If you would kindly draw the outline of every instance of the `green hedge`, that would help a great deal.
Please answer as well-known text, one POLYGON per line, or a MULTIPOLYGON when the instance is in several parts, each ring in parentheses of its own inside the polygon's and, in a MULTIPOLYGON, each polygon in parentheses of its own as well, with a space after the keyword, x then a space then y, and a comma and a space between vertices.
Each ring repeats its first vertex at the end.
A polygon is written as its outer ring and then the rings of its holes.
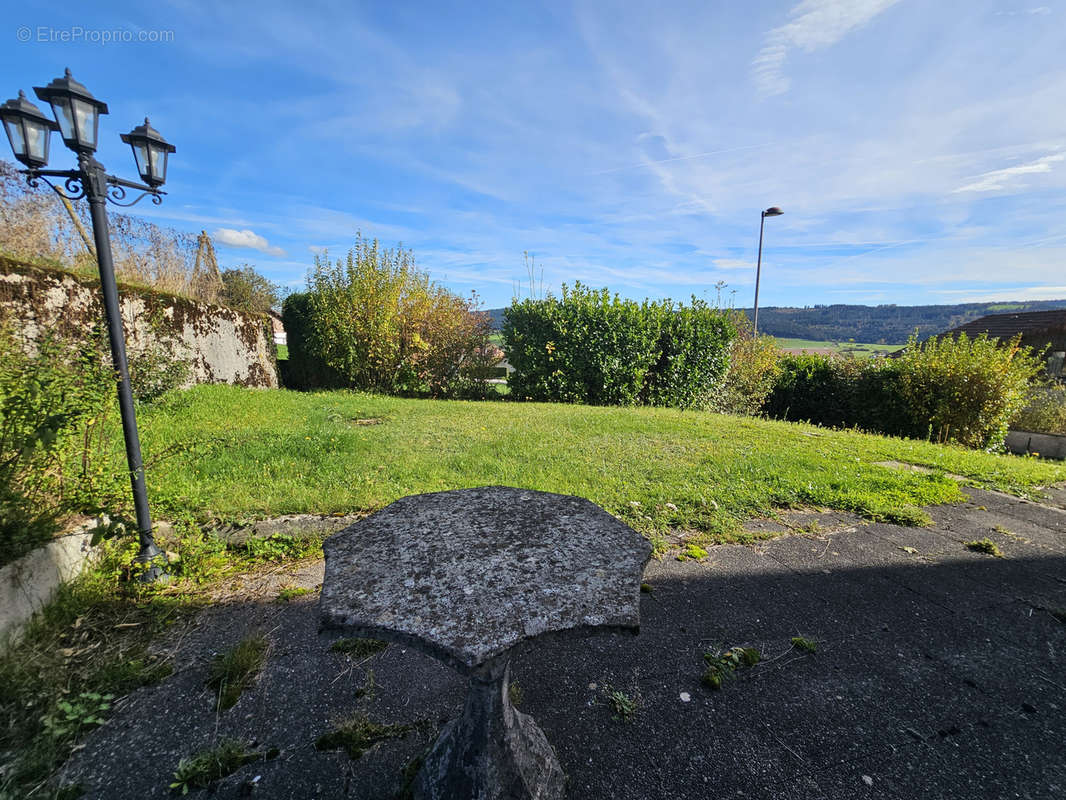
POLYGON ((302 390, 340 388, 343 384, 337 372, 330 368, 318 354, 319 350, 314 346, 311 310, 311 296, 309 292, 289 294, 282 303, 282 320, 285 331, 289 356, 287 360, 279 363, 279 371, 282 382, 286 388, 302 390))
POLYGON ((542 300, 515 301, 505 310, 503 331, 504 353, 515 371, 509 378, 510 395, 516 399, 606 405, 646 404, 692 408, 708 407, 728 367, 728 347, 736 329, 725 315, 694 297, 691 306, 676 305, 671 301, 639 303, 576 283, 572 289, 564 285, 561 298, 550 296, 542 300))
POLYGON ((763 409, 766 415, 780 419, 805 420, 832 427, 853 427, 893 435, 955 442, 976 448, 1001 449, 1009 423, 1029 398, 1031 384, 1043 369, 1039 358, 1027 347, 1020 347, 1017 338, 1001 343, 984 335, 971 339, 965 336, 932 338, 919 345, 913 338, 900 358, 863 360, 821 355, 784 356, 775 386, 763 409))

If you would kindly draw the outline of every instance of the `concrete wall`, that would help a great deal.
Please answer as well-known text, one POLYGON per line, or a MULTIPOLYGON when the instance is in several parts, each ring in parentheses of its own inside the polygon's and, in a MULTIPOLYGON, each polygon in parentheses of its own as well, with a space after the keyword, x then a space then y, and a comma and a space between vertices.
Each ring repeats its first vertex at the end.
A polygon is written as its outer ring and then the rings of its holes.
MULTIPOLYGON (((133 351, 161 334, 175 341, 177 350, 192 364, 190 383, 226 383, 253 387, 278 388, 276 348, 270 323, 265 315, 251 314, 145 289, 120 286, 119 292, 128 350, 133 351)), ((62 271, 36 267, 0 257, 0 318, 13 319, 18 330, 33 340, 44 330, 57 330, 77 336, 105 320, 98 282, 62 271)))
POLYGON ((91 522, 81 526, 71 533, 61 536, 12 563, 0 568, 0 651, 6 642, 16 640, 23 626, 46 605, 59 585, 76 577, 95 554, 90 545, 91 537, 90 530, 97 523, 91 522))
POLYGON ((1012 430, 1007 433, 1005 445, 1010 452, 1021 455, 1038 454, 1044 458, 1062 460, 1066 460, 1066 436, 1012 430))

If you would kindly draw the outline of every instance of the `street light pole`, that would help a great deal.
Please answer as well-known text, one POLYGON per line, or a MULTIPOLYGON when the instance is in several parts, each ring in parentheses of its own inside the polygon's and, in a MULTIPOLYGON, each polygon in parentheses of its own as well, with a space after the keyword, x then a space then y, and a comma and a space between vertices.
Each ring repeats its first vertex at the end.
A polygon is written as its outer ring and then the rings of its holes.
POLYGON ((163 576, 163 569, 155 561, 162 553, 154 541, 153 528, 146 489, 142 455, 130 380, 121 313, 113 262, 106 208, 107 196, 106 174, 102 165, 91 155, 79 155, 79 163, 89 204, 108 330, 112 363, 118 375, 118 397, 128 466, 130 473, 140 548, 137 560, 146 566, 141 578, 146 581, 153 581, 163 576))
POLYGON ((753 335, 757 335, 758 329, 758 303, 761 272, 761 256, 763 241, 764 224, 766 216, 778 216, 784 213, 780 208, 775 206, 767 209, 761 212, 760 229, 757 262, 757 271, 754 302, 753 335))
POLYGON ((135 510, 140 548, 137 559, 143 566, 138 579, 148 582, 168 577, 159 559, 162 554, 154 540, 129 372, 106 210, 106 203, 129 207, 147 195, 158 205, 164 193, 158 189, 165 181, 168 155, 176 150, 147 122, 120 137, 131 146, 144 185, 107 174, 103 165, 95 157, 99 114, 107 114, 107 106, 93 97, 67 70, 65 76, 35 90, 39 98, 52 104, 55 121, 50 120, 20 92, 19 97, 0 106, 0 115, 16 158, 29 168, 22 171, 31 187, 37 187, 41 180, 62 197, 71 201, 85 197, 89 203, 113 365, 118 377, 118 397, 135 510), (65 144, 77 154, 79 169, 71 171, 44 170, 48 160, 48 140, 52 130, 60 130, 65 144), (124 202, 127 187, 142 192, 133 201, 124 202), (48 178, 63 179, 64 189, 54 184, 48 178))

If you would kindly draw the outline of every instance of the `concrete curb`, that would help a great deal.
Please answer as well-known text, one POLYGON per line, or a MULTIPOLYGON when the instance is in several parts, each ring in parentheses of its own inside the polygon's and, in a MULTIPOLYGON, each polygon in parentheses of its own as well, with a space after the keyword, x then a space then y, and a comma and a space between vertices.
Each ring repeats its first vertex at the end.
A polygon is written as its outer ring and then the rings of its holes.
POLYGON ((1066 436, 1017 430, 1010 430, 1007 435, 1005 445, 1010 452, 1023 455, 1036 454, 1046 459, 1066 460, 1066 436))
POLYGON ((26 623, 49 602, 59 585, 76 577, 81 573, 87 563, 97 555, 98 550, 90 545, 93 529, 99 524, 95 519, 79 525, 72 531, 59 537, 0 569, 0 651, 7 644, 16 641, 26 623))

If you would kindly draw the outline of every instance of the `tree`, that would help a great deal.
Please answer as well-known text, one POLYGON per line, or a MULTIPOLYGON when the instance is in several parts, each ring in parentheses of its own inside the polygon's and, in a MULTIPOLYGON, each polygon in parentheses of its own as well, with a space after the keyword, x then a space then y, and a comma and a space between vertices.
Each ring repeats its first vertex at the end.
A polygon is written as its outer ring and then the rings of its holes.
POLYGON ((229 307, 250 312, 265 313, 280 303, 280 286, 258 273, 252 265, 244 264, 240 267, 224 269, 222 273, 222 287, 218 295, 218 301, 229 307))

